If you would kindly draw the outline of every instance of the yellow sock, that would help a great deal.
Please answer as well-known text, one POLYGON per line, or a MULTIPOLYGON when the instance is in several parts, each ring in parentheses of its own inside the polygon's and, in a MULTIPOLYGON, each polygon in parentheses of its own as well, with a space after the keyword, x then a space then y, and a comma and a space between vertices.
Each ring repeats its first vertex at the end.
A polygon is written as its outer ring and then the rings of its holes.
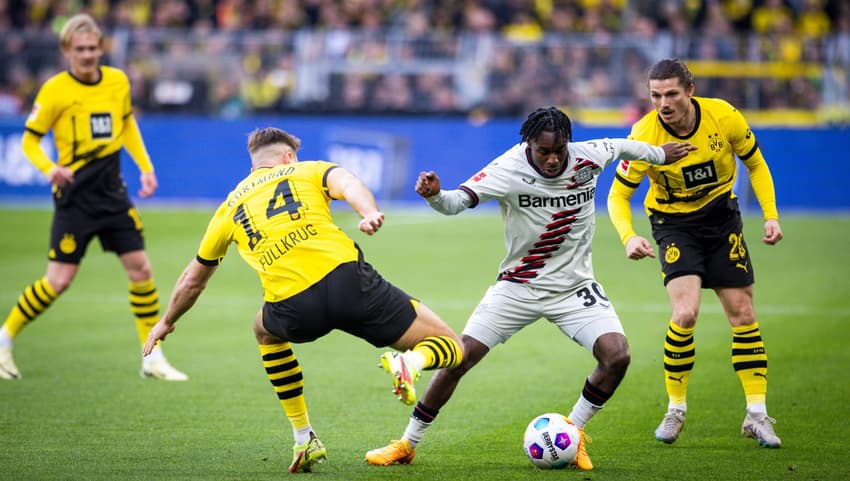
POLYGON ((423 367, 424 370, 456 367, 462 362, 462 349, 455 340, 447 336, 431 336, 425 338, 414 346, 412 350, 421 354, 425 360, 423 367))
POLYGON ((299 364, 289 342, 266 345, 260 343, 259 348, 264 368, 276 394, 294 430, 298 430, 310 426, 306 403, 303 393, 303 375, 299 364))
POLYGON ((139 338, 142 345, 144 345, 152 328, 158 320, 159 312, 158 294, 153 278, 139 282, 130 282, 129 287, 129 298, 131 311, 134 315, 139 338))
POLYGON ((764 342, 761 337, 758 322, 749 325, 733 327, 732 358, 733 366, 741 381, 746 398, 747 404, 764 403, 766 399, 767 385, 767 359, 764 342))
POLYGON ((686 405, 686 394, 689 377, 693 369, 695 359, 694 328, 684 328, 677 326, 671 319, 666 335, 664 346, 664 364, 665 386, 671 404, 686 405))
POLYGON ((17 303, 11 310, 5 321, 4 325, 10 338, 14 340, 24 327, 48 308, 56 299, 57 295, 47 281, 45 276, 25 288, 19 297, 17 303))

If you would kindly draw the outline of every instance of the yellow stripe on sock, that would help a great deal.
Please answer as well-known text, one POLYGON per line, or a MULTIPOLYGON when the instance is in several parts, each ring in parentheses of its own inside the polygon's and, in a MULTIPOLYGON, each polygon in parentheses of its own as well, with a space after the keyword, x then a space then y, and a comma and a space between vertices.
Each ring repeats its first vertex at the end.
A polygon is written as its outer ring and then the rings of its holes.
POLYGON ((733 327, 732 353, 731 357, 734 368, 741 382, 748 403, 765 403, 767 388, 767 357, 764 343, 757 322, 750 325, 733 327))

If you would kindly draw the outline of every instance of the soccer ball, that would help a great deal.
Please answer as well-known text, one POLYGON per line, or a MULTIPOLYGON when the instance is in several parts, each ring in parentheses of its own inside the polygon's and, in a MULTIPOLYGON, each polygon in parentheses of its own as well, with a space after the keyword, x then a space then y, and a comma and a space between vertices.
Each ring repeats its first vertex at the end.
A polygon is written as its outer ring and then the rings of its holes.
POLYGON ((560 469, 574 463, 580 440, 580 434, 576 426, 568 422, 565 416, 557 413, 547 413, 536 417, 528 425, 524 434, 523 446, 525 453, 536 467, 543 469, 560 469))

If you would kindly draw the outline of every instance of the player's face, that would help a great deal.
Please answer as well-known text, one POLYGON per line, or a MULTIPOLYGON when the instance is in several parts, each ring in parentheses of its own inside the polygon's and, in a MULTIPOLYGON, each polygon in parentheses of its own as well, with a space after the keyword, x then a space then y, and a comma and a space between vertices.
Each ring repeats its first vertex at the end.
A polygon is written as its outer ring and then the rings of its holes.
POLYGON ((67 48, 63 49, 63 53, 69 62, 71 74, 78 78, 87 81, 94 81, 98 79, 99 73, 98 69, 99 65, 99 60, 103 53, 100 43, 100 37, 94 33, 88 32, 79 32, 72 35, 70 44, 67 48))
POLYGON ((665 124, 677 127, 686 127, 689 123, 692 106, 690 100, 694 88, 693 84, 686 86, 681 85, 677 77, 666 79, 657 79, 649 80, 649 91, 651 100, 654 108, 658 113, 665 124))
POLYGON ((548 177, 554 177, 560 174, 563 168, 568 156, 567 140, 557 133, 548 131, 543 131, 534 139, 529 141, 529 146, 531 154, 532 160, 541 172, 548 177))

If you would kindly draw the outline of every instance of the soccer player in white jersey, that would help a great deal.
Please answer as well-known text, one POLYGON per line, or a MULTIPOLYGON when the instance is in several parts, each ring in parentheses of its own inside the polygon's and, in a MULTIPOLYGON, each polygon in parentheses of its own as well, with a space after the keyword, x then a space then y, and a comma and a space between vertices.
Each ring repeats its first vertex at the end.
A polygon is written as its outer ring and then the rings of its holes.
POLYGON ((439 177, 433 172, 421 172, 414 188, 438 212, 451 216, 490 200, 498 201, 503 218, 507 253, 500 266, 497 282, 489 288, 468 321, 462 336, 464 354, 461 366, 437 371, 414 409, 402 439, 366 453, 366 460, 372 465, 408 464, 414 459, 416 447, 441 408, 447 403, 463 375, 478 363, 493 348, 539 318, 544 318, 556 325, 564 334, 591 352, 599 364, 585 380, 581 394, 568 417, 579 428, 582 438, 575 464, 579 469, 590 470, 593 466, 587 454, 584 427, 612 395, 624 376, 630 361, 628 343, 617 314, 594 276, 591 261, 591 243, 595 225, 594 197, 599 173, 618 159, 636 159, 660 165, 674 162, 686 156, 694 147, 686 143, 671 142, 658 147, 642 142, 623 139, 603 139, 572 143, 570 119, 555 106, 532 111, 520 129, 521 142, 495 159, 455 190, 441 190, 439 177))

